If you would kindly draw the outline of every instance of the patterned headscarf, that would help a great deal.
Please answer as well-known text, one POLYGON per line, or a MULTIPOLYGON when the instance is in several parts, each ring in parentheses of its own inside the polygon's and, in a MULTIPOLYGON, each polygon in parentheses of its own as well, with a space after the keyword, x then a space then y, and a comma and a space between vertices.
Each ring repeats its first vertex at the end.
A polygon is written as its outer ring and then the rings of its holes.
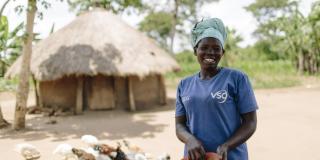
POLYGON ((199 22, 196 24, 195 25, 191 32, 192 34, 192 46, 194 47, 198 44, 200 40, 204 38, 211 37, 218 39, 220 41, 222 48, 224 48, 224 44, 227 37, 227 33, 224 25, 222 21, 223 20, 221 20, 217 18, 211 18, 199 22))

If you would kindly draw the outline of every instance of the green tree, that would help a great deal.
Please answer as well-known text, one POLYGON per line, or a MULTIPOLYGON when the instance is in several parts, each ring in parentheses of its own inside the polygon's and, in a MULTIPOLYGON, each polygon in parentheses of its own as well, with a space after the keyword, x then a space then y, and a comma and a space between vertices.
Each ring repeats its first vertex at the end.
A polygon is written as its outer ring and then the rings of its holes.
POLYGON ((316 25, 318 18, 314 19, 310 17, 316 17, 320 13, 316 11, 320 3, 314 3, 312 11, 308 17, 305 17, 299 10, 299 3, 296 1, 281 0, 277 1, 256 0, 256 2, 245 8, 252 13, 257 20, 259 24, 255 34, 263 43, 257 42, 269 47, 269 49, 263 51, 269 52, 273 58, 278 57, 276 58, 286 57, 293 61, 296 65, 297 69, 300 73, 305 72, 312 74, 316 73, 319 69, 319 46, 317 42, 319 36, 316 25), (273 55, 277 53, 277 57, 273 55))
POLYGON ((161 11, 157 12, 153 12, 149 13, 139 25, 139 29, 147 33, 147 35, 153 38, 164 48, 168 49, 169 47, 169 42, 168 37, 170 37, 171 28, 173 20, 172 21, 173 18, 171 14, 167 12, 161 11))
POLYGON ((114 12, 112 13, 117 13, 132 10, 142 11, 145 8, 142 2, 142 0, 67 0, 67 1, 70 6, 71 10, 75 11, 78 14, 88 11, 94 8, 102 8, 114 12))
POLYGON ((265 0, 256 0, 255 2, 244 8, 249 11, 250 11, 260 24, 263 23, 268 22, 268 21, 278 17, 279 15, 283 15, 284 12, 286 12, 289 2, 289 0, 277 0, 273 1, 265 0))
POLYGON ((235 29, 232 29, 228 27, 226 29, 227 33, 227 37, 224 48, 225 52, 224 57, 222 60, 221 65, 226 66, 231 66, 229 65, 235 61, 235 60, 239 55, 240 50, 239 43, 244 40, 243 39, 240 35, 237 34, 235 29))
MULTIPOLYGON (((44 0, 28 0, 27 2, 26 13, 27 11, 25 25, 26 23, 26 29, 25 33, 22 37, 23 42, 22 57, 22 61, 19 76, 19 80, 16 95, 16 101, 14 118, 13 129, 17 130, 25 128, 25 119, 29 89, 30 67, 30 62, 32 54, 32 43, 34 39, 34 35, 35 35, 33 31, 34 25, 34 20, 37 13, 39 18, 42 18, 42 12, 37 12, 37 3, 40 3, 46 10, 50 5, 51 4, 44 0)), ((17 10, 18 12, 22 12, 23 10, 23 6, 17 6, 17 10)))
POLYGON ((186 37, 187 35, 182 28, 188 23, 195 24, 199 20, 198 16, 199 16, 198 12, 203 5, 213 2, 217 2, 219 0, 175 0, 173 1, 169 1, 165 2, 169 5, 172 4, 171 10, 167 10, 167 7, 157 11, 154 10, 155 6, 148 6, 149 10, 151 10, 144 20, 140 22, 139 27, 140 30, 147 33, 151 37, 156 39, 164 48, 173 53, 174 40, 178 32, 179 36, 186 37), (163 18, 160 20, 157 18, 163 18))
POLYGON ((0 72, 0 77, 3 77, 6 70, 12 63, 20 54, 22 49, 22 39, 21 35, 23 28, 23 23, 20 23, 17 27, 12 30, 14 31, 9 32, 9 24, 6 16, 1 16, 0 23, 0 72))
POLYGON ((314 2, 314 3, 312 6, 311 12, 307 18, 308 23, 309 25, 309 29, 306 28, 307 33, 309 31, 307 38, 309 38, 310 44, 311 45, 307 47, 305 47, 309 49, 310 57, 312 58, 309 58, 309 69, 307 69, 311 71, 311 73, 316 73, 320 72, 320 1, 316 1, 318 2, 314 2))
MULTIPOLYGON (((3 45, 5 42, 8 36, 8 27, 9 29, 8 25, 7 18, 2 16, 2 14, 5 8, 10 1, 11 0, 7 0, 3 5, 0 10, 0 61, 2 65, 1 66, 1 73, 0 77, 2 77, 4 73, 5 63, 3 60, 2 56, 3 56, 2 52, 4 47, 3 45)), ((8 126, 9 124, 4 118, 2 111, 1 105, 0 107, 0 128, 3 128, 8 126)))
POLYGON ((199 12, 204 5, 209 4, 214 2, 218 2, 220 0, 177 0, 181 3, 178 4, 179 9, 180 7, 178 14, 178 18, 189 21, 192 24, 194 24, 200 20, 199 13, 199 12))
POLYGON ((26 23, 26 33, 23 39, 23 47, 22 60, 22 64, 20 69, 19 80, 16 97, 16 102, 14 120, 13 129, 19 130, 25 128, 25 118, 26 110, 29 88, 30 66, 30 61, 32 53, 33 30, 34 23, 34 19, 36 14, 37 6, 37 0, 28 0, 27 14, 26 23))
POLYGON ((239 45, 240 42, 244 40, 243 39, 240 35, 237 34, 235 29, 232 29, 228 27, 226 27, 227 33, 227 39, 225 43, 225 50, 229 51, 227 52, 232 52, 234 54, 238 54, 237 50, 240 48, 239 45))

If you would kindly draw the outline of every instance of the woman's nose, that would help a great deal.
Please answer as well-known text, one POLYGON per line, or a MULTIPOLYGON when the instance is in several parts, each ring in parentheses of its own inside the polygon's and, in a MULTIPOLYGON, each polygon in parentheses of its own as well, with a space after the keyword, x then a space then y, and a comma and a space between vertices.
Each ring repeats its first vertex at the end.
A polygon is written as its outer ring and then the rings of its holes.
POLYGON ((215 49, 207 49, 206 52, 206 54, 215 54, 215 49))

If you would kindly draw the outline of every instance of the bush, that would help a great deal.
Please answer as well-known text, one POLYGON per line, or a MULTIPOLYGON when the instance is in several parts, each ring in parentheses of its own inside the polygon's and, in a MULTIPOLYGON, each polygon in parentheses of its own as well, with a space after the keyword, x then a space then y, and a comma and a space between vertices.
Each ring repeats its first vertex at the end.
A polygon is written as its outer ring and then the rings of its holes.
POLYGON ((18 79, 13 79, 9 80, 5 79, 2 77, 0 77, 0 92, 5 91, 12 91, 16 90, 18 82, 18 79))
POLYGON ((289 61, 282 60, 270 61, 272 60, 266 61, 261 61, 237 61, 230 66, 234 68, 244 71, 250 78, 252 85, 256 88, 272 88, 287 87, 294 86, 300 84, 300 79, 299 75, 296 71, 294 65, 289 61))
MULTIPOLYGON (((269 88, 288 87, 300 84, 300 78, 298 74, 295 70, 294 65, 290 61, 286 60, 263 60, 258 58, 254 60, 243 60, 243 57, 237 57, 232 55, 228 55, 228 67, 238 69, 244 71, 249 77, 254 88, 269 88)), ((176 87, 177 83, 183 78, 194 74, 200 70, 199 64, 198 63, 196 57, 191 51, 185 51, 176 55, 176 59, 179 64, 181 68, 181 71, 176 73, 171 72, 165 75, 170 87, 176 87)), ((222 65, 227 63, 223 62, 222 65)))

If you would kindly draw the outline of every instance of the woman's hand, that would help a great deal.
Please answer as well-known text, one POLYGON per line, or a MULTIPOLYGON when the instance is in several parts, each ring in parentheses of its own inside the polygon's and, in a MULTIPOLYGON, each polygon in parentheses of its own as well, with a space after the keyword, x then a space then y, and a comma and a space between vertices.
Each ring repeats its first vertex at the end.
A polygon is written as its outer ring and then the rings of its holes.
POLYGON ((205 160, 206 153, 202 145, 196 138, 192 137, 190 137, 187 141, 186 145, 187 149, 188 156, 188 160, 205 160))
POLYGON ((220 145, 217 149, 217 154, 220 156, 222 157, 219 159, 226 160, 227 160, 228 149, 229 147, 227 145, 224 144, 220 145))
POLYGON ((185 115, 181 116, 177 116, 176 119, 176 134, 179 140, 181 140, 186 145, 188 157, 185 157, 189 160, 205 160, 206 153, 200 141, 193 136, 189 131, 186 126, 186 120, 187 120, 185 115))
POLYGON ((222 160, 227 160, 227 154, 229 150, 231 150, 244 143, 248 140, 255 131, 256 129, 257 124, 257 120, 256 111, 246 113, 242 114, 241 113, 242 123, 240 126, 230 138, 223 144, 218 147, 217 152, 221 157, 222 155, 222 160))

